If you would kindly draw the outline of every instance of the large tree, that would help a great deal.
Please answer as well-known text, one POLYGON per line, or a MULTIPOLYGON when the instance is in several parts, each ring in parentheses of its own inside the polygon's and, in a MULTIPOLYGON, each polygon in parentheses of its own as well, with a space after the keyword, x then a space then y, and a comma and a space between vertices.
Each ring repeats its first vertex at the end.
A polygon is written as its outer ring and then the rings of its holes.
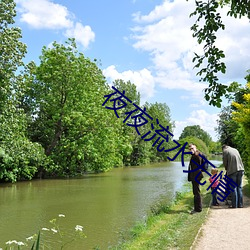
POLYGON ((18 90, 20 82, 16 74, 18 68, 24 65, 22 60, 26 53, 26 45, 19 40, 23 37, 22 36, 20 28, 13 26, 16 13, 15 9, 16 5, 13 0, 2 0, 0 3, 0 90, 0 111, 4 110, 6 105, 10 104, 16 99, 13 96, 13 90, 18 90))
POLYGON ((51 158, 58 167, 54 169, 46 169, 57 174, 65 174, 70 175, 87 171, 105 171, 117 165, 121 165, 121 157, 118 150, 119 134, 120 125, 115 120, 115 116, 101 105, 104 101, 104 96, 109 92, 109 88, 101 71, 96 64, 82 54, 78 52, 74 39, 70 39, 64 44, 59 44, 54 42, 51 48, 43 47, 40 62, 38 66, 33 63, 29 64, 30 71, 30 75, 27 80, 29 87, 28 97, 23 101, 29 103, 23 105, 32 107, 30 114, 30 127, 29 134, 32 141, 41 143, 45 149, 47 156, 51 158))
POLYGON ((193 125, 191 126, 186 126, 183 130, 179 138, 180 139, 184 139, 184 138, 192 136, 192 137, 196 137, 203 141, 207 146, 208 148, 212 140, 211 136, 198 125, 193 125))
MULTIPOLYGON (((184 138, 178 140, 178 142, 182 145, 183 145, 187 142, 188 144, 192 143, 196 145, 199 151, 200 151, 208 157, 210 152, 209 151, 208 147, 207 146, 204 142, 205 141, 203 141, 195 136, 191 136, 193 135, 189 136, 188 136, 184 138)), ((186 149, 187 152, 191 150, 188 149, 188 145, 187 144, 186 149)), ((185 158, 189 158, 189 156, 185 156, 185 158)))
POLYGON ((208 83, 210 85, 205 90, 205 99, 212 105, 220 107, 222 101, 221 97, 231 90, 230 86, 220 83, 218 76, 219 73, 226 73, 226 66, 223 60, 225 55, 222 49, 216 46, 216 35, 219 30, 224 30, 225 28, 219 9, 219 7, 222 7, 226 5, 230 5, 230 9, 228 15, 232 16, 236 18, 240 18, 247 15, 250 20, 250 7, 249 0, 220 0, 222 1, 214 0, 198 0, 200 1, 195 1, 196 5, 196 10, 189 16, 196 16, 197 20, 196 21, 191 28, 193 32, 193 37, 197 38, 198 43, 203 45, 203 54, 199 55, 196 52, 192 62, 195 62, 195 67, 199 69, 198 75, 202 78, 199 79, 208 83))
POLYGON ((232 110, 231 115, 233 119, 233 121, 231 122, 237 123, 237 127, 238 127, 237 133, 235 133, 235 140, 240 152, 243 156, 247 176, 250 177, 250 156, 249 158, 250 150, 250 96, 250 75, 249 75, 244 79, 248 80, 245 88, 241 89, 241 91, 237 92, 235 96, 235 101, 232 102, 232 110))
POLYGON ((133 104, 140 106, 140 94, 137 90, 136 85, 130 82, 131 81, 126 82, 120 79, 118 79, 113 82, 113 86, 122 92, 124 91, 126 97, 130 99, 132 103, 126 101, 127 105, 118 112, 120 117, 119 121, 123 125, 121 130, 120 135, 122 135, 119 140, 120 144, 119 149, 122 150, 123 164, 127 166, 130 165, 139 165, 143 163, 147 163, 147 160, 145 158, 141 157, 143 153, 141 152, 143 147, 145 147, 145 143, 143 146, 141 143, 140 135, 138 135, 134 127, 127 125, 133 123, 133 119, 129 119, 123 122, 127 117, 129 112, 136 109, 136 108, 133 104))
MULTIPOLYGON (((164 136, 162 137, 157 134, 148 142, 150 145, 151 146, 149 152, 150 154, 150 161, 153 162, 162 161, 166 161, 168 157, 172 156, 172 151, 168 152, 160 151, 164 146, 164 150, 173 148, 176 146, 173 142, 173 136, 174 123, 171 119, 171 116, 170 109, 166 103, 148 103, 146 102, 144 106, 146 107, 147 111, 147 112, 153 119, 153 121, 151 121, 146 125, 147 130, 145 131, 152 131, 152 124, 155 129, 155 131, 157 130, 161 130, 160 134, 164 136), (163 138, 164 137, 166 138, 164 142, 160 145, 163 138), (164 127, 166 131, 163 131, 163 127, 164 127), (159 148, 157 150, 158 144, 159 146, 160 144, 159 148)), ((144 139, 153 137, 153 133, 151 133, 144 139)))
POLYGON ((219 140, 223 146, 224 143, 225 144, 235 147, 237 146, 235 141, 235 137, 237 132, 239 128, 239 124, 235 121, 232 118, 232 108, 231 106, 227 106, 222 109, 219 115, 219 118, 217 122, 218 124, 218 128, 217 126, 216 130, 219 136, 219 140))
POLYGON ((45 164, 45 159, 43 150, 40 145, 32 143, 27 139, 26 132, 27 125, 26 121, 26 117, 23 110, 20 106, 20 100, 23 96, 25 87, 20 67, 24 66, 23 59, 26 52, 26 45, 21 42, 20 40, 22 36, 20 29, 14 26, 14 18, 16 14, 15 7, 15 2, 11 0, 2 0, 0 3, 0 152, 0 180, 3 180, 15 182, 19 179, 31 179, 34 175, 40 165, 45 164))

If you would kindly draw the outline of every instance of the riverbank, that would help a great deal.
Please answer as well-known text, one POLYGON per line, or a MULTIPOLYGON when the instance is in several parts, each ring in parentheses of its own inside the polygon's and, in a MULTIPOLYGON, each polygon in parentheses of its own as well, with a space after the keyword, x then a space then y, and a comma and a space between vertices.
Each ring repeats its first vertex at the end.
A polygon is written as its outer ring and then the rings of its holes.
MULTIPOLYGON (((185 192, 177 194, 175 201, 168 207, 159 207, 158 214, 153 212, 144 223, 140 223, 131 230, 130 234, 130 238, 128 238, 118 246, 110 249, 117 250, 146 250, 152 249, 156 250, 173 249, 193 249, 197 250, 204 249, 214 249, 215 245, 220 245, 224 238, 226 248, 235 249, 249 249, 249 245, 245 244, 250 241, 241 243, 246 248, 230 248, 234 238, 236 246, 239 239, 245 235, 243 234, 250 230, 250 223, 245 223, 241 222, 246 218, 249 218, 250 208, 250 201, 249 196, 250 190, 248 182, 244 179, 244 194, 249 197, 245 197, 244 209, 229 209, 223 201, 218 208, 210 209, 211 197, 211 192, 206 190, 206 185, 202 186, 201 189, 203 201, 203 212, 193 215, 188 214, 193 207, 193 195, 190 189, 191 184, 187 184, 187 189, 185 192), (228 240, 228 236, 225 241, 225 231, 229 236, 231 240, 232 235, 233 237, 232 241, 228 240), (246 228, 246 230, 238 229, 243 223, 246 228), (232 220, 231 217, 237 214, 238 219, 232 220), (233 223, 228 232, 229 222, 233 223), (237 230, 239 235, 235 237, 235 230, 237 230), (237 226, 237 221, 241 220, 237 226), (210 231, 213 227, 214 231, 210 231)), ((215 248, 219 250, 223 248, 215 248)))
POLYGON ((150 214, 145 222, 138 223, 130 232, 129 236, 125 237, 125 240, 115 247, 110 248, 114 250, 135 250, 144 249, 142 250, 151 249, 157 250, 170 249, 190 249, 202 225, 206 219, 210 205, 211 197, 211 193, 205 189, 208 187, 205 185, 201 187, 203 203, 203 210, 200 214, 190 215, 190 212, 193 208, 193 195, 191 189, 191 184, 187 183, 184 187, 185 191, 176 194, 175 199, 170 206, 166 206, 159 204, 157 209, 152 207, 150 214))

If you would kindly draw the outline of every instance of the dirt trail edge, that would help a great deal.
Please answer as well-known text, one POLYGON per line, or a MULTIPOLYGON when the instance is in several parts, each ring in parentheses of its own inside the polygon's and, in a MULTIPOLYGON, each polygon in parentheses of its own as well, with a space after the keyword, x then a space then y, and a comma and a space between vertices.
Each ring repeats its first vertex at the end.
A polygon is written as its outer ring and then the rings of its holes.
POLYGON ((211 207, 208 212, 208 216, 206 222, 202 226, 198 233, 196 239, 190 249, 195 250, 229 249, 232 250, 250 250, 250 234, 249 236, 250 228, 250 198, 244 196, 243 199, 244 203, 244 207, 235 209, 229 207, 223 202, 220 203, 220 206, 216 207, 211 207))

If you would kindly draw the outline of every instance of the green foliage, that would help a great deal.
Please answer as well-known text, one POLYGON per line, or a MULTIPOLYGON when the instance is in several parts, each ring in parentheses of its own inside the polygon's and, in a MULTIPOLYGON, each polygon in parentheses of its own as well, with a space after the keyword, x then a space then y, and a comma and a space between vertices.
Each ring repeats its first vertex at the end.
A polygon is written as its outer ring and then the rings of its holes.
MULTIPOLYGON (((140 134, 133 127, 127 125, 135 122, 131 117, 130 121, 124 122, 130 112, 136 108, 131 104, 117 111, 121 119, 118 119, 114 113, 102 106, 108 94, 113 92, 102 73, 96 64, 79 52, 74 39, 69 39, 63 44, 54 42, 50 48, 43 47, 38 66, 33 61, 25 66, 22 60, 26 52, 26 47, 20 40, 22 31, 14 26, 15 4, 13 0, 5 0, 0 2, 0 85, 1 89, 0 98, 0 180, 14 182, 18 180, 31 179, 35 177, 58 176, 75 176, 91 171, 97 172, 106 171, 116 166, 129 165, 138 165, 165 160, 174 152, 166 153, 157 151, 157 136, 148 141, 143 140, 141 136, 152 130, 151 126, 157 127, 162 126, 172 132, 174 124, 171 120, 169 107, 165 104, 158 103, 152 104, 145 103, 144 107, 154 120, 139 128, 140 134)), ((126 92, 126 96, 135 104, 140 107, 140 95, 136 88, 135 84, 117 79, 114 83, 115 87, 126 92)), ((165 130, 166 141, 166 149, 174 146, 170 135, 165 130)))
POLYGON ((218 128, 217 126, 216 130, 219 136, 219 140, 221 143, 221 145, 225 144, 230 145, 233 147, 237 147, 238 146, 235 141, 235 136, 239 128, 239 124, 235 121, 232 118, 232 109, 229 105, 228 107, 224 107, 221 111, 219 115, 218 124, 218 128))
POLYGON ((192 62, 196 63, 194 67, 199 69, 197 75, 200 76, 200 81, 204 81, 209 83, 209 87, 205 89, 205 98, 210 104, 214 106, 221 107, 221 103, 222 101, 221 97, 227 93, 230 89, 226 84, 219 83, 218 74, 226 72, 226 66, 223 61, 225 57, 223 50, 219 49, 216 45, 216 35, 219 30, 224 30, 225 26, 222 21, 219 7, 222 7, 226 4, 230 4, 230 10, 227 14, 236 18, 240 18, 243 16, 248 16, 250 19, 250 8, 249 1, 247 0, 242 1, 232 0, 231 1, 227 0, 222 1, 212 0, 207 1, 196 1, 196 8, 194 12, 189 15, 197 17, 196 22, 192 25, 191 29, 193 32, 193 37, 197 38, 198 44, 204 44, 203 49, 203 54, 199 56, 196 52, 192 62))
POLYGON ((52 175, 72 175, 81 174, 87 171, 106 171, 118 165, 121 165, 121 157, 117 149, 119 142, 119 130, 121 124, 114 121, 114 115, 102 107, 103 98, 109 91, 101 71, 94 62, 92 62, 81 53, 78 52, 74 39, 69 39, 65 45, 54 42, 51 48, 43 48, 39 67, 30 62, 28 69, 29 75, 26 79, 29 88, 27 92, 27 97, 23 102, 23 107, 30 107, 29 114, 29 135, 32 141, 40 143, 45 149, 46 154, 59 167, 52 169, 42 169, 52 175))
MULTIPOLYGON (((249 144, 250 140, 249 132, 250 116, 250 82, 248 82, 246 86, 245 91, 244 90, 237 94, 234 102, 232 102, 232 106, 234 107, 232 113, 232 117, 234 121, 235 122, 239 124, 237 134, 235 134, 235 140, 239 146, 239 150, 243 157, 242 157, 244 162, 245 168, 245 172, 249 179, 250 175, 250 156, 249 158, 250 148, 249 144), (238 97, 242 94, 241 98, 238 97)), ((249 80, 249 74, 245 79, 249 80)))
POLYGON ((0 179, 7 181, 16 182, 17 180, 28 179, 32 179, 35 175, 39 167, 49 164, 44 153, 44 149, 39 144, 30 142, 25 135, 25 130, 26 126, 25 121, 25 115, 22 113, 15 113, 10 110, 5 110, 0 116, 0 132, 1 130, 0 139, 1 157, 0 166, 0 179))
POLYGON ((22 59, 26 52, 26 45, 21 42, 20 40, 22 36, 19 28, 13 26, 14 22, 14 18, 16 15, 15 7, 16 5, 13 0, 2 0, 0 3, 0 64, 0 85, 1 89, 0 94, 0 112, 3 107, 9 98, 12 94, 13 89, 17 83, 15 82, 16 78, 15 73, 19 67, 23 65, 22 59))
POLYGON ((38 250, 39 250, 40 242, 40 231, 39 231, 36 241, 34 242, 31 248, 31 250, 35 250, 33 249, 38 250))
POLYGON ((210 153, 213 154, 220 154, 222 151, 222 147, 220 142, 218 141, 216 142, 211 142, 209 149, 210 153))
MULTIPOLYGON (((187 143, 188 141, 188 144, 192 143, 196 145, 197 149, 203 153, 207 156, 209 156, 209 150, 206 144, 200 139, 196 137, 192 136, 188 136, 186 137, 178 140, 178 142, 182 145, 184 145, 186 141, 187 143)), ((189 151, 187 145, 187 151, 189 151)))
POLYGON ((176 199, 170 204, 163 203, 158 205, 159 207, 152 208, 151 213, 144 221, 137 223, 123 242, 117 246, 110 249, 127 249, 133 250, 142 249, 152 249, 156 250, 169 249, 190 249, 200 228, 205 221, 210 204, 211 198, 211 194, 207 192, 205 185, 201 187, 201 191, 203 200, 203 211, 195 216, 190 216, 189 212, 192 208, 193 204, 193 195, 191 190, 189 189, 177 195, 176 199))
POLYGON ((241 18, 243 16, 248 16, 249 20, 250 18, 249 5, 249 1, 247 0, 240 0, 242 1, 234 0, 221 0, 220 2, 222 6, 226 4, 229 5, 230 5, 230 9, 228 13, 228 15, 233 16, 236 18, 241 18))
POLYGON ((4 0, 0 2, 0 86, 0 146, 1 150, 0 171, 0 180, 9 181, 14 182, 21 179, 32 179, 40 166, 45 164, 46 161, 42 147, 40 145, 31 143, 26 136, 27 125, 26 121, 26 117, 23 110, 20 106, 20 99, 24 93, 24 89, 23 74, 17 71, 24 65, 22 59, 26 52, 26 45, 21 42, 20 39, 22 37, 20 29, 13 26, 14 22, 14 18, 16 14, 15 9, 15 2, 11 0, 4 0))
POLYGON ((191 136, 196 137, 203 141, 207 146, 208 148, 212 141, 212 140, 211 136, 198 125, 191 125, 193 126, 188 126, 184 128, 179 138, 180 139, 187 138, 185 137, 191 136))
MULTIPOLYGON (((158 138, 158 134, 150 141, 149 142, 151 146, 150 151, 149 150, 150 156, 150 162, 166 161, 167 157, 171 155, 171 151, 167 153, 163 151, 159 152, 158 149, 162 151, 164 146, 164 150, 169 149, 170 149, 176 146, 176 145, 177 144, 173 143, 171 134, 173 134, 174 123, 171 119, 170 110, 166 103, 151 103, 151 104, 146 102, 144 106, 146 107, 147 112, 154 120, 146 125, 147 130, 145 131, 149 131, 152 130, 151 124, 153 124, 154 128, 157 129, 162 129, 163 126, 165 129, 171 133, 169 134, 166 132, 159 132, 168 139, 164 142, 157 150, 157 148, 160 143, 162 139, 161 139, 157 142, 156 142, 158 138), (155 142, 156 144, 153 148, 152 146, 155 142), (158 119, 158 123, 157 121, 156 119, 158 119), (160 127, 161 124, 162 127, 160 127)), ((145 138, 149 138, 152 137, 152 134, 150 134, 145 138)))
POLYGON ((228 98, 232 105, 227 107, 224 107, 220 113, 218 123, 217 132, 221 138, 219 140, 221 144, 227 144, 238 149, 242 157, 245 168, 246 175, 247 175, 249 179, 250 173, 250 167, 249 154, 250 150, 248 145, 250 140, 249 135, 249 104, 250 94, 249 81, 250 79, 249 74, 244 78, 249 82, 243 89, 239 84, 235 83, 236 88, 234 88, 234 93, 228 98))
MULTIPOLYGON (((140 96, 136 89, 136 86, 130 82, 125 82, 121 80, 117 80, 112 84, 121 92, 125 91, 124 93, 131 101, 131 103, 127 101, 125 106, 117 111, 121 121, 122 121, 122 128, 120 134, 121 145, 125 145, 125 148, 132 149, 132 151, 127 150, 126 155, 122 151, 124 165, 139 165, 167 160, 168 154, 163 151, 163 146, 160 146, 158 149, 162 149, 162 152, 158 152, 157 148, 161 141, 159 137, 156 133, 148 133, 153 130, 152 126, 156 129, 163 129, 159 126, 166 127, 171 134, 173 129, 173 123, 171 120, 169 107, 164 103, 156 103, 152 104, 146 103, 140 107, 140 96), (132 117, 142 112, 133 105, 133 103, 139 106, 143 111, 143 109, 154 119, 152 120, 145 116, 140 121, 132 117), (138 126, 138 133, 133 125, 136 121, 136 124, 140 123, 144 125, 138 126), (145 138, 141 138, 145 135, 145 138)), ((162 130, 161 134, 166 137, 166 142, 163 144, 165 148, 171 148, 172 144, 171 136, 162 130)))
MULTIPOLYGON (((122 120, 126 119, 127 115, 126 113, 136 109, 131 103, 127 102, 127 105, 119 111, 118 109, 120 119, 116 122, 121 122, 121 127, 119 141, 119 148, 123 157, 123 164, 127 166, 134 165, 132 166, 144 164, 149 162, 145 156, 146 144, 143 144, 143 142, 133 127, 126 125, 132 122, 128 120, 124 124, 122 120)), ((131 81, 125 82, 119 78, 113 82, 113 86, 122 92, 125 91, 125 96, 129 98, 131 102, 136 104, 136 105, 140 106, 140 95, 136 88, 136 85, 130 82, 131 81)))

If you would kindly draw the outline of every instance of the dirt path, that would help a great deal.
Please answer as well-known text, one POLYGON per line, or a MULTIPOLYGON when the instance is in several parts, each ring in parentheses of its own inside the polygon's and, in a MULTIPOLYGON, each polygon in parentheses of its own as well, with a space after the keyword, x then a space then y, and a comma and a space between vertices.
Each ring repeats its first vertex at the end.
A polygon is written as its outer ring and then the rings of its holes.
POLYGON ((208 216, 207 220, 203 225, 199 232, 196 240, 191 248, 193 250, 215 250, 219 249, 242 250, 250 250, 250 199, 244 196, 244 208, 231 209, 223 202, 217 207, 211 207, 208 212, 208 216))

